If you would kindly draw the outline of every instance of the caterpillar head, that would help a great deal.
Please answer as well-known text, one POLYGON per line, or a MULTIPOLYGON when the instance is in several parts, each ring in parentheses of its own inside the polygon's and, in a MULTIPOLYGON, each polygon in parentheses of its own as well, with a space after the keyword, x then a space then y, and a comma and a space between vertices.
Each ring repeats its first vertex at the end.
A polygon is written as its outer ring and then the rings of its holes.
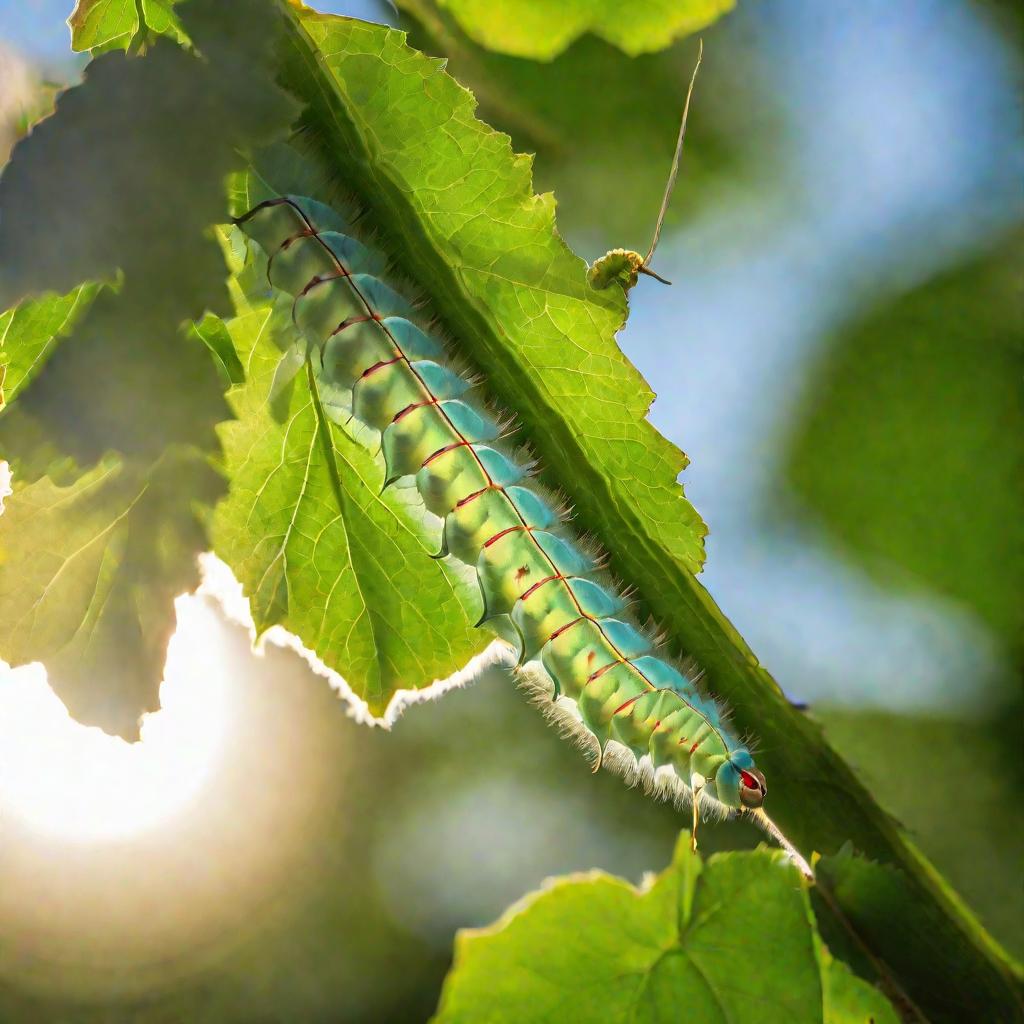
POLYGON ((715 778, 716 795, 719 801, 735 809, 757 809, 763 804, 767 791, 766 781, 763 773, 754 766, 753 758, 747 750, 741 748, 733 752, 717 771, 715 778))

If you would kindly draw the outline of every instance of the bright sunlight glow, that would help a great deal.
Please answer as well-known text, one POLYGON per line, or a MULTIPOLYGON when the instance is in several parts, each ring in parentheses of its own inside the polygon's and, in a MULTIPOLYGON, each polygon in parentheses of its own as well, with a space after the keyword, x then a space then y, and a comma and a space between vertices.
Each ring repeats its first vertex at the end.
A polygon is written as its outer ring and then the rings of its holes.
POLYGON ((134 745, 73 721, 47 684, 45 670, 38 663, 13 670, 0 661, 0 836, 11 817, 34 831, 65 840, 81 842, 115 841, 155 828, 185 809, 199 794, 216 763, 226 733, 226 670, 223 646, 214 609, 201 598, 180 597, 177 601, 178 629, 170 645, 161 697, 162 710, 144 717, 141 741, 134 745))

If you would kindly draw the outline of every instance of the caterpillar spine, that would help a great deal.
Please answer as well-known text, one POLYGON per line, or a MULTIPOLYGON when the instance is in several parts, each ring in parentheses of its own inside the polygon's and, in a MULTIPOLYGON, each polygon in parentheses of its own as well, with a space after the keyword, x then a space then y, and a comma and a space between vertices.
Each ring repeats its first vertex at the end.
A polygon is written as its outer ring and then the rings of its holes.
POLYGON ((324 376, 334 386, 350 392, 352 416, 380 432, 386 486, 411 476, 426 508, 443 520, 439 557, 451 555, 475 568, 484 607, 478 624, 507 615, 519 638, 519 665, 538 661, 553 684, 553 696, 570 700, 581 728, 595 738, 602 756, 611 741, 630 752, 635 766, 648 767, 651 778, 676 777, 675 791, 693 801, 695 829, 700 804, 723 811, 759 811, 768 787, 748 748, 733 734, 719 706, 696 690, 695 681, 655 653, 658 643, 624 617, 626 601, 612 586, 595 579, 601 565, 566 534, 564 510, 558 512, 529 480, 530 469, 495 446, 504 432, 501 424, 466 398, 473 383, 446 361, 443 344, 415 324, 412 303, 380 279, 387 260, 352 236, 352 223, 330 207, 309 198, 282 196, 258 204, 235 223, 267 253, 269 284, 293 297, 292 318, 311 350, 319 352, 324 376))

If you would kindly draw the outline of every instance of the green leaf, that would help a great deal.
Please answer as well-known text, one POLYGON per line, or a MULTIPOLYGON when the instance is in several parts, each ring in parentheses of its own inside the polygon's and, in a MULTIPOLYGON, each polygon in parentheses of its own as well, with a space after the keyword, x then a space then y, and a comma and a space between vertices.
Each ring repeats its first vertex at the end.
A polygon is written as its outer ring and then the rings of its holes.
POLYGON ((477 602, 476 585, 445 562, 428 558, 435 532, 409 494, 390 489, 382 495, 383 469, 373 452, 328 418, 313 363, 297 361, 279 418, 269 399, 282 363, 292 358, 274 342, 294 337, 287 311, 277 320, 271 306, 255 307, 227 324, 244 364, 246 380, 228 395, 237 420, 222 427, 227 469, 231 479, 231 495, 218 506, 213 526, 214 549, 231 566, 247 593, 258 632, 279 623, 301 639, 379 715, 397 688, 417 688, 451 674, 489 643, 491 636, 471 627, 477 602))
POLYGON ((72 49, 76 51, 91 51, 95 54, 127 47, 142 29, 148 29, 158 35, 166 35, 180 43, 188 42, 188 37, 173 9, 177 0, 78 0, 68 20, 72 38, 72 49))
POLYGON ((0 409, 11 402, 43 366, 58 338, 68 335, 95 297, 99 287, 92 285, 83 285, 64 295, 47 295, 35 300, 27 300, 0 315, 0 409))
MULTIPOLYGON (((527 180, 498 136, 464 116, 469 136, 489 137, 490 160, 502 198, 482 219, 481 238, 452 239, 466 254, 449 253, 468 277, 472 261, 484 260, 471 287, 474 305, 489 299, 501 306, 505 330, 513 329, 540 354, 570 327, 581 341, 576 363, 567 369, 551 366, 552 381, 568 395, 598 391, 605 409, 597 419, 568 398, 560 399, 567 414, 578 414, 587 457, 604 461, 610 475, 621 475, 632 459, 652 466, 659 483, 650 490, 648 531, 662 531, 691 566, 699 565, 703 527, 675 481, 685 457, 653 430, 644 418, 651 394, 614 344, 612 334, 624 315, 623 303, 600 298, 585 284, 585 266, 571 255, 552 232, 551 205, 538 206, 526 190, 527 180), (518 249, 507 283, 482 244, 518 249), (636 397, 627 404, 623 400, 631 387, 636 397)), ((390 499, 354 500, 370 480, 375 492, 381 483, 379 466, 364 460, 355 473, 341 473, 341 490, 348 500, 344 528, 350 537, 366 537, 352 551, 380 543, 379 534, 392 538, 394 565, 352 558, 355 579, 369 578, 369 585, 337 588, 326 620, 293 597, 305 580, 317 571, 306 557, 286 557, 270 543, 253 549, 252 538, 230 533, 227 520, 251 521, 250 510, 231 513, 218 533, 218 549, 250 590, 258 629, 278 622, 295 632, 379 711, 397 686, 418 686, 456 671, 488 642, 486 634, 473 635, 468 626, 477 615, 475 587, 459 589, 459 604, 452 613, 451 581, 429 562, 410 572, 438 542, 422 525, 395 531, 391 512, 361 522, 358 516, 390 508, 390 499), (416 602, 423 612, 410 615, 408 583, 415 578, 427 582, 416 602), (361 625, 355 635, 338 640, 336 627, 345 612, 361 625), (376 593, 380 607, 360 596, 361 592, 376 593), (403 629, 408 635, 396 643, 391 634, 403 629), (407 592, 396 590, 397 572, 407 592)), ((275 362, 260 385, 261 402, 273 398, 274 409, 247 409, 246 418, 261 412, 260 432, 277 419, 291 425, 297 409, 291 404, 282 409, 274 380, 290 362, 281 358, 277 345, 275 362)), ((478 190, 469 182, 447 192, 440 212, 455 222, 478 201, 478 190)), ((400 81, 413 114, 422 102, 421 73, 400 81)), ((463 174, 468 140, 459 138, 447 149, 452 173, 463 174)), ((446 78, 447 99, 466 107, 469 97, 446 78)), ((443 102, 432 102, 426 111, 438 126, 448 119, 443 102)), ((296 457, 302 466, 309 450, 307 433, 287 431, 288 438, 302 436, 296 457)), ((299 380, 284 397, 288 403, 309 403, 299 380)), ((306 184, 277 181, 276 191, 314 192, 306 184)), ((267 442, 269 468, 277 466, 279 442, 267 442)), ((348 540, 336 541, 341 560, 334 568, 345 569, 348 540)), ((419 148, 430 135, 429 124, 408 143, 419 148)), ((293 486, 296 515, 308 504, 293 486)), ((236 213, 253 204, 252 196, 241 196, 236 213)), ((334 158, 319 163, 334 172, 334 158)), ((374 28, 363 42, 372 48, 374 28)), ((410 51, 393 49, 393 60, 410 51)))
POLYGON ((711 24, 734 6, 736 0, 650 0, 642 4, 624 4, 615 0, 564 0, 557 4, 536 0, 510 0, 497 4, 483 0, 439 0, 450 11, 467 34, 480 44, 498 52, 541 60, 550 60, 567 48, 575 39, 587 32, 592 32, 633 56, 666 48, 675 38, 695 32, 711 24))
POLYGON ((824 1024, 899 1024, 899 1018, 893 1006, 879 990, 854 975, 845 964, 832 958, 827 950, 822 950, 822 977, 824 988, 824 1024))
POLYGON ((110 49, 125 48, 139 29, 138 11, 135 0, 79 0, 67 21, 71 31, 73 50, 103 52, 110 49))
POLYGON ((884 584, 902 590, 925 587, 965 605, 1005 642, 1016 660, 1024 650, 1024 426, 1024 405, 1020 401, 1024 359, 1018 268, 1024 258, 1024 232, 1018 230, 992 248, 857 317, 831 339, 807 387, 808 401, 796 421, 788 468, 789 483, 801 504, 827 527, 833 537, 884 584))
POLYGON ((0 521, 0 651, 12 666, 41 660, 49 670, 51 684, 74 716, 85 723, 97 723, 128 738, 137 738, 139 714, 156 709, 167 644, 175 624, 174 599, 198 585, 197 555, 207 548, 200 507, 211 505, 223 491, 223 480, 203 459, 183 451, 171 451, 143 471, 111 456, 65 487, 46 477, 26 485, 15 476, 13 492, 5 501, 0 521))
MULTIPOLYGON (((156 309, 108 291, 98 296, 67 339, 48 343, 46 365, 0 414, 0 456, 13 464, 22 478, 33 479, 49 471, 54 461, 68 457, 81 466, 88 467, 112 450, 142 461, 154 461, 172 444, 190 444, 213 454, 218 446, 215 424, 230 415, 215 365, 195 332, 182 332, 156 309)), ((17 353, 21 360, 32 349, 24 335, 17 353)))
POLYGON ((159 35, 165 35, 182 44, 189 42, 189 38, 174 10, 175 6, 180 0, 142 0, 142 10, 146 26, 153 32, 159 35))
POLYGON ((236 351, 229 332, 223 320, 208 312, 199 323, 192 321, 187 328, 207 346, 216 363, 222 382, 226 386, 245 383, 245 373, 236 351))
POLYGON ((756 1021, 760 1024, 844 1024, 858 1020, 853 1011, 858 1000, 885 1008, 885 1000, 866 985, 836 974, 820 951, 804 883, 779 851, 718 854, 705 862, 689 851, 689 836, 682 835, 672 864, 646 889, 639 890, 621 880, 598 872, 558 880, 513 908, 493 927, 457 935, 454 965, 443 990, 435 1024, 574 1021, 578 1024, 666 1024, 681 1020, 708 1022, 756 1021), (835 1006, 830 1016, 823 1017, 827 1005, 835 1006))

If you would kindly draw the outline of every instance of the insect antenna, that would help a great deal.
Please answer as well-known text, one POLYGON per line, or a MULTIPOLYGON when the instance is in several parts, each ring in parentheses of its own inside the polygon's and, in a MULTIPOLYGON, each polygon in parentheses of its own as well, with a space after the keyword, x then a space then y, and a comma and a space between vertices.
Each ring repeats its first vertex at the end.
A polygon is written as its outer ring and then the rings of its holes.
POLYGON ((677 179, 684 143, 691 100, 697 75, 701 65, 703 50, 703 42, 700 38, 697 59, 691 77, 685 101, 672 165, 664 193, 651 244, 646 256, 638 267, 638 271, 654 278, 664 284, 672 283, 649 269, 649 265, 658 244, 663 224, 675 185, 677 179))

